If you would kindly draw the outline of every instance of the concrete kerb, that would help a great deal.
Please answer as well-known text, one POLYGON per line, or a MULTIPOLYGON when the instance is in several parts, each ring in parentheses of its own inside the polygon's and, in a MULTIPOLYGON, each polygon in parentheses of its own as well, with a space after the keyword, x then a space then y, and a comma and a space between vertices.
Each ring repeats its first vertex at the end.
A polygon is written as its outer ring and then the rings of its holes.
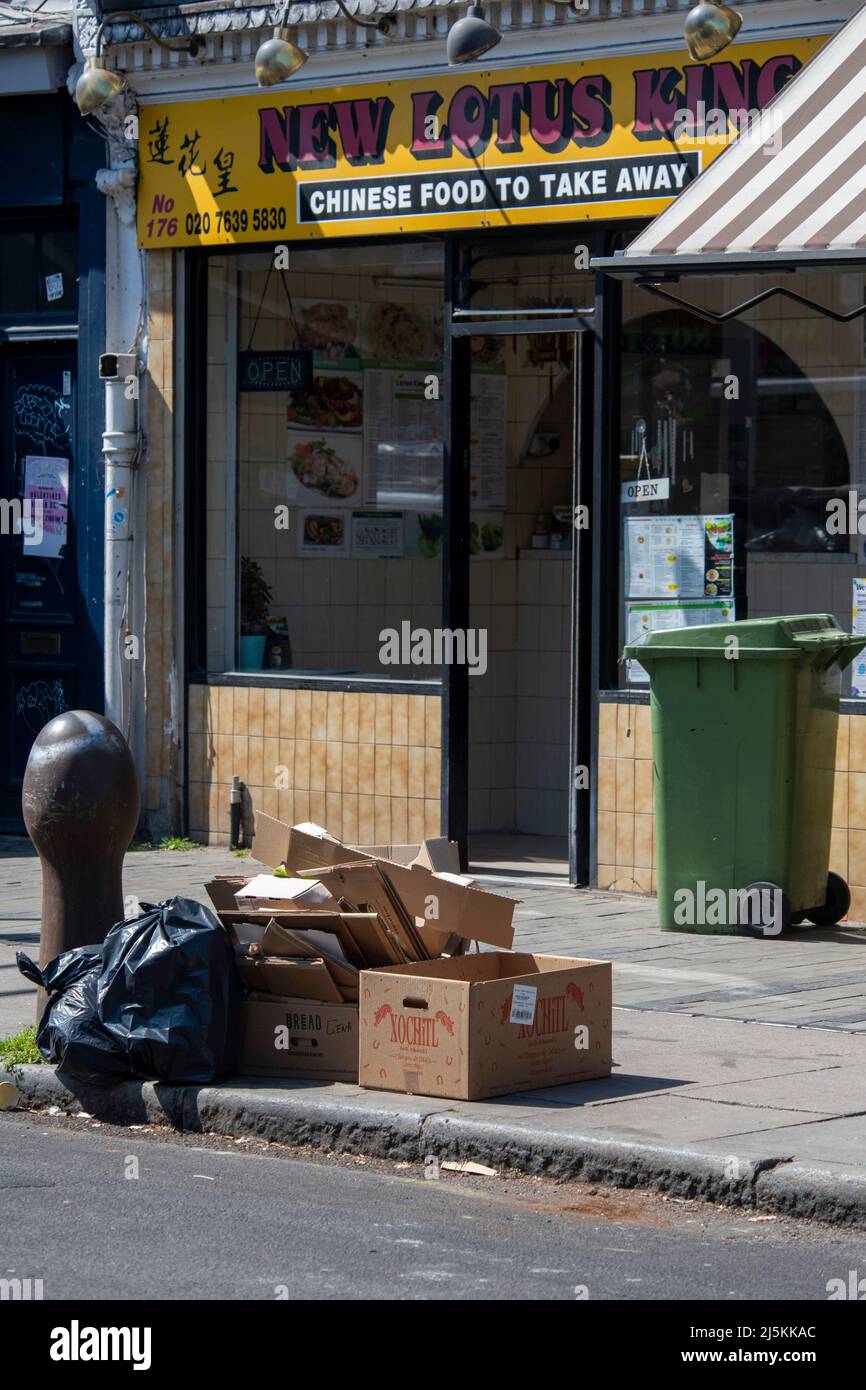
POLYGON ((535 1175, 622 1188, 645 1189, 677 1197, 821 1220, 832 1224, 866 1227, 866 1181, 855 1174, 836 1174, 799 1165, 785 1155, 752 1159, 628 1141, 573 1135, 482 1121, 443 1108, 424 1109, 423 1099, 399 1098, 400 1105, 360 1105, 350 1099, 326 1099, 306 1093, 302 1086, 279 1096, 266 1083, 201 1087, 130 1081, 107 1086, 88 1086, 61 1078, 48 1066, 26 1065, 0 1073, 0 1079, 14 1081, 20 1093, 20 1108, 39 1112, 53 1106, 73 1115, 81 1111, 108 1123, 168 1125, 181 1132, 260 1138, 273 1142, 420 1163, 428 1157, 474 1160, 535 1175))

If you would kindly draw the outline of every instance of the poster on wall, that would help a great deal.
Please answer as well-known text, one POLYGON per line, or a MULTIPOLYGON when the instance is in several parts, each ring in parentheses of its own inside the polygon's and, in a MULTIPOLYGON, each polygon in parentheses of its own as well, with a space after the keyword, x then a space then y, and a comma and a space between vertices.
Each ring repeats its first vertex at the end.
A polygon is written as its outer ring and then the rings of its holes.
POLYGON ((504 558, 505 512, 472 512, 470 517, 470 558, 487 559, 485 560, 504 558))
POLYGON ((287 391, 287 424, 290 429, 303 429, 360 432, 363 424, 363 377, 359 371, 317 370, 312 376, 308 388, 287 391))
MULTIPOLYGON (((735 605, 732 599, 699 599, 695 600, 654 600, 647 602, 626 603, 626 643, 640 642, 650 631, 667 630, 731 621, 735 620, 735 605)), ((649 674, 637 660, 629 659, 625 662, 628 684, 649 684, 649 674)))
POLYGON ((286 501, 303 506, 326 503, 332 506, 355 507, 362 499, 363 441, 360 434, 302 430, 288 426, 288 455, 289 471, 286 483, 286 501))
POLYGON ((625 534, 625 584, 627 598, 696 597, 729 598, 733 590, 734 519, 732 513, 701 516, 668 516, 628 517, 624 520, 625 534))
POLYGON ((354 512, 351 518, 351 553, 353 558, 402 558, 404 551, 404 521, 402 513, 370 512, 354 512))
MULTIPOLYGON (((852 612, 852 635, 866 635, 866 579, 854 578, 852 582, 853 591, 852 612)), ((866 652, 860 652, 851 664, 851 698, 866 698, 866 652)))
POLYGON ((364 357, 380 363, 396 363, 411 364, 440 362, 442 353, 441 319, 435 311, 439 306, 402 304, 394 302, 365 303, 362 313, 362 349, 364 357))
POLYGON ((360 347, 359 305, 355 302, 332 299, 306 299, 293 297, 291 301, 291 315, 296 334, 302 347, 312 351, 314 367, 344 365, 357 369, 359 365, 360 347))
POLYGON ((364 497, 365 503, 397 509, 442 507, 442 402, 434 393, 437 383, 428 371, 415 368, 370 368, 364 371, 364 454, 366 462, 364 497))
POLYGON ((345 512, 327 511, 300 511, 299 516, 299 555, 320 558, 336 558, 348 556, 349 551, 349 519, 345 512))
POLYGON ((54 558, 60 557, 67 541, 69 474, 69 460, 65 458, 27 455, 25 459, 24 482, 24 500, 31 523, 23 529, 23 548, 26 555, 54 558))
POLYGON ((507 382, 504 373, 473 372, 471 378, 471 404, 470 501, 474 507, 496 509, 505 507, 507 415, 507 382))

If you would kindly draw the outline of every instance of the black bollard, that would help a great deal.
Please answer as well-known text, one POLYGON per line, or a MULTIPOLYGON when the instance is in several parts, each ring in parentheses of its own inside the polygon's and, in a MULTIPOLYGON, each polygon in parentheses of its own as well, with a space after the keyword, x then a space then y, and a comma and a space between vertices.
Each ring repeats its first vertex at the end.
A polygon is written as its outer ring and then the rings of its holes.
MULTIPOLYGON (((138 780, 130 749, 117 727, 101 715, 82 710, 66 712, 46 723, 31 747, 23 781, 22 802, 25 825, 41 861, 43 889, 39 962, 42 966, 61 953, 83 945, 102 943, 111 926, 123 918, 122 864, 139 816, 138 780)), ((37 1003, 40 1017, 46 1001, 41 989, 37 1003)))

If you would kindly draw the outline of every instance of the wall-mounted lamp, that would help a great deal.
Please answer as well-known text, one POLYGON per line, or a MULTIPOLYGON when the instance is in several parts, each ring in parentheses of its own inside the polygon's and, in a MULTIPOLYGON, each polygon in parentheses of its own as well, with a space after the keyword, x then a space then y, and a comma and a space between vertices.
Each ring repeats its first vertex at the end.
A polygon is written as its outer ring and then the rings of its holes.
MULTIPOLYGON (((256 78, 259 86, 266 87, 278 84, 293 76, 308 60, 309 54, 293 42, 288 24, 288 16, 292 4, 289 0, 276 27, 272 38, 264 42, 257 51, 255 59, 256 78)), ((396 21, 388 15, 372 20, 353 15, 342 0, 335 1, 344 17, 359 27, 371 28, 388 37, 396 30, 396 21)))
POLYGON ((684 35, 689 54, 695 61, 703 61, 716 55, 725 49, 736 36, 742 24, 742 15, 717 0, 702 0, 689 12, 685 20, 684 35))
POLYGON ((75 88, 75 102, 82 115, 86 115, 105 105, 122 91, 125 84, 122 74, 106 68, 102 55, 103 34, 107 25, 125 19, 132 21, 143 30, 146 35, 163 49, 188 52, 195 55, 202 45, 202 40, 195 36, 188 38, 164 39, 158 36, 144 20, 132 11, 116 11, 100 23, 96 37, 95 55, 87 60, 75 88))
POLYGON ((473 61, 488 51, 501 41, 501 35, 497 29, 485 19, 481 5, 470 4, 466 15, 455 23, 449 30, 446 43, 447 56, 449 65, 455 65, 473 61))

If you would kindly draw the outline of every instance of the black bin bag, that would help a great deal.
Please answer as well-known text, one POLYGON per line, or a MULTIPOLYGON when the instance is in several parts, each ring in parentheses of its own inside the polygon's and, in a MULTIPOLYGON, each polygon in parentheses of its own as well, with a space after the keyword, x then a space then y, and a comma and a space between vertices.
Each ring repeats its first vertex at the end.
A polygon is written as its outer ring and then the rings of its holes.
POLYGON ((17 958, 20 971, 49 992, 50 998, 36 1034, 40 1053, 63 1073, 89 1084, 133 1077, 179 1083, 208 1083, 235 1070, 242 989, 229 936, 211 910, 194 900, 178 897, 156 905, 142 904, 143 915, 120 922, 110 929, 102 946, 80 948, 57 957, 42 970, 20 952, 17 958))

